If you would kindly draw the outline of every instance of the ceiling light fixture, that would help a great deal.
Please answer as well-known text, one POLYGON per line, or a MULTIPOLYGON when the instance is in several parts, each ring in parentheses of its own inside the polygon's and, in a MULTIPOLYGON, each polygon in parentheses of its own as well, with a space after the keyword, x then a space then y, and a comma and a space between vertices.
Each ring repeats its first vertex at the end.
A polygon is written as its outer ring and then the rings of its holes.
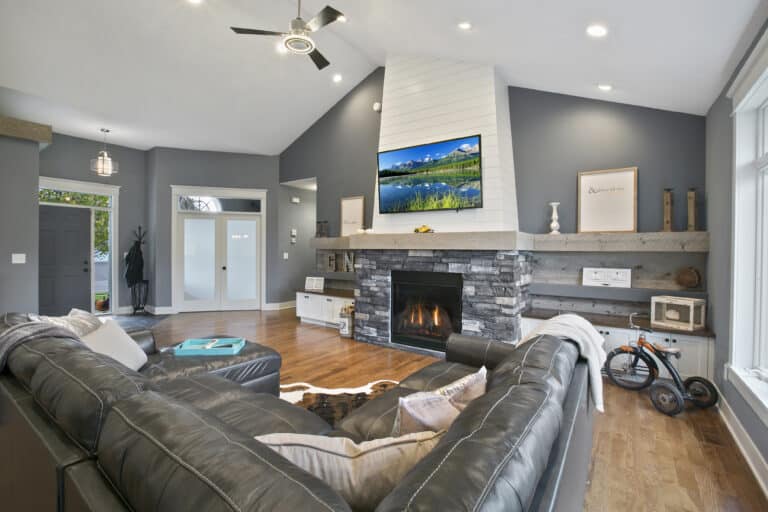
POLYGON ((468 31, 472 29, 472 24, 468 21, 463 21, 457 24, 458 28, 464 31, 468 31))
POLYGON ((342 75, 337 73, 333 75, 332 79, 334 83, 340 83, 343 79, 342 75))
POLYGON ((596 24, 592 24, 587 27, 586 32, 590 37, 596 38, 600 38, 604 37, 608 34, 608 30, 604 25, 596 24))
POLYGON ((203 3, 203 0, 188 0, 189 3, 195 5, 199 5, 203 3))
POLYGON ((341 14, 336 19, 336 21, 343 23, 345 23, 348 21, 345 15, 341 14))
POLYGON ((597 86, 600 90, 604 92, 608 92, 612 91, 613 87, 611 84, 598 84, 597 86))
POLYGON ((106 140, 107 134, 109 134, 111 130, 104 128, 100 128, 103 135, 103 149, 98 154, 96 158, 91 159, 90 168, 92 172, 101 177, 110 177, 114 174, 117 174, 119 170, 119 166, 118 162, 112 159, 107 150, 106 140))
POLYGON ((276 44, 276 50, 278 54, 284 55, 288 53, 288 49, 284 46, 282 40, 276 44))

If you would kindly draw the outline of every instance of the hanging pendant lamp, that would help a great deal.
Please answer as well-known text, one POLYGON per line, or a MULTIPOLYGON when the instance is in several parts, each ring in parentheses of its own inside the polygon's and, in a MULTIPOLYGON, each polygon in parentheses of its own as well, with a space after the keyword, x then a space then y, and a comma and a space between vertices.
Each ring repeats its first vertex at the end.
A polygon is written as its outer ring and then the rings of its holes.
POLYGON ((111 131, 105 128, 100 128, 103 135, 103 149, 98 154, 96 158, 91 159, 90 168, 92 172, 101 177, 109 177, 119 172, 119 163, 111 157, 107 150, 106 141, 107 134, 111 131))

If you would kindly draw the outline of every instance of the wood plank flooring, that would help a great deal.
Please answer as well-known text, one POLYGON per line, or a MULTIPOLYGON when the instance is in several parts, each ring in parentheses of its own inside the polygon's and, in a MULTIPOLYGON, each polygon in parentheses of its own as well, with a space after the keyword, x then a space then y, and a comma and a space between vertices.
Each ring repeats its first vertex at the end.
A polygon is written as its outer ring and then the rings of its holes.
MULTIPOLYGON (((596 416, 593 445, 593 452, 585 510, 592 512, 665 511, 768 511, 768 502, 715 409, 702 411, 692 409, 673 419, 655 411, 646 394, 626 391, 605 382, 606 414, 596 416)), ((276 312, 238 312, 181 314, 164 319, 153 330, 160 346, 166 346, 190 337, 208 334, 228 334, 245 338, 276 349, 283 357, 281 383, 307 382, 322 387, 343 387, 360 386, 377 379, 400 380, 436 360, 427 356, 362 343, 342 338, 332 329, 298 323, 293 309, 276 312)))

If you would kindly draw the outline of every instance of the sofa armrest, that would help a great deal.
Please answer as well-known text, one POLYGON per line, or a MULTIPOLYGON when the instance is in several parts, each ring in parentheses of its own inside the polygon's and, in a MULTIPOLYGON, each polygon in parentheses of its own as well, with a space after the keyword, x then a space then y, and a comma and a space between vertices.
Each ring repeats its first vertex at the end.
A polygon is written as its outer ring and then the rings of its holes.
POLYGON ((515 345, 498 341, 489 340, 478 336, 465 335, 452 333, 447 341, 446 352, 446 360, 452 362, 460 363, 474 367, 486 366, 487 369, 491 370, 497 366, 500 362, 515 350, 515 345))
POLYGON ((139 346, 147 355, 151 355, 157 353, 157 349, 154 336, 151 330, 135 330, 127 333, 139 346))

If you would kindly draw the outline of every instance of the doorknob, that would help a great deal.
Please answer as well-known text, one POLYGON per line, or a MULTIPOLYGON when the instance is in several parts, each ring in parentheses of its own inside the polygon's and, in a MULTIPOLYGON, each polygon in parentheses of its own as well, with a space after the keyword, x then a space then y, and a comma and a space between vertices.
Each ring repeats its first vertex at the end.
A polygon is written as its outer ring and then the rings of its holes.
POLYGON ((226 271, 227 269, 227 267, 226 266, 222 266, 222 270, 226 271))
POLYGON ((83 271, 84 273, 88 273, 89 272, 88 268, 84 268, 83 271))

